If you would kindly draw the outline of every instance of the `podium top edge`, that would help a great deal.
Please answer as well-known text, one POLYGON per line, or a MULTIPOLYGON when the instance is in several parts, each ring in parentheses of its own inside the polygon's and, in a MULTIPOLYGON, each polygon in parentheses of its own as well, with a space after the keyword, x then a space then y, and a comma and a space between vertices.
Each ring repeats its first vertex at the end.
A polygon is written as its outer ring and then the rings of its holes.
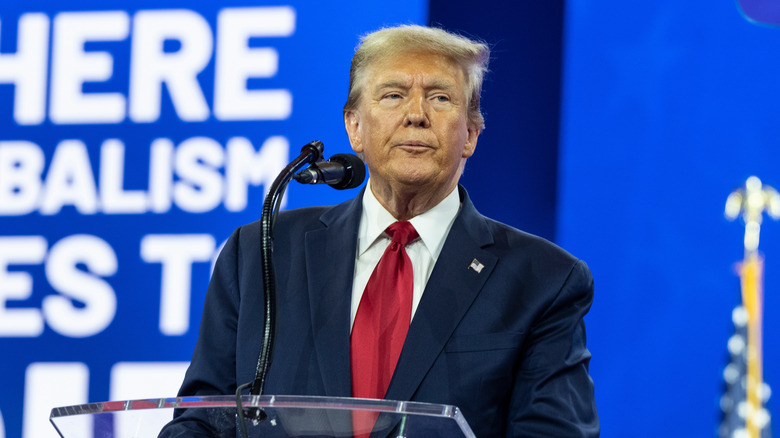
MULTIPOLYGON (((276 395, 242 395, 241 400, 243 407, 254 407, 288 409, 311 409, 352 410, 402 413, 459 419, 462 415, 457 407, 450 405, 435 404, 418 402, 351 398, 342 397, 302 396, 276 395)), ((197 408, 236 408, 236 397, 231 395, 220 395, 216 396, 192 396, 98 402, 52 408, 50 419, 69 416, 155 409, 197 408)))

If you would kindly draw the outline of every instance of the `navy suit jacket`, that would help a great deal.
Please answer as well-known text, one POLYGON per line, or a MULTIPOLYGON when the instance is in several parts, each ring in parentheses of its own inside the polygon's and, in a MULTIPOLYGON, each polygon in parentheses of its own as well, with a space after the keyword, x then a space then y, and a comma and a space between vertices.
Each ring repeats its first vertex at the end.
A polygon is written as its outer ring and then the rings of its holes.
MULTIPOLYGON (((598 436, 599 430, 583 319, 593 299, 593 281, 586 265, 552 243, 484 217, 477 212, 463 188, 459 187, 462 205, 430 277, 413 320, 385 398, 457 405, 478 437, 565 437, 598 436), (484 266, 479 272, 470 266, 475 260, 484 266)), ((350 361, 350 304, 362 196, 333 207, 314 207, 281 212, 274 228, 274 254, 278 299, 277 336, 273 358, 264 389, 264 394, 351 396, 350 361)), ((222 251, 209 284, 198 341, 180 395, 234 394, 236 386, 254 380, 263 329, 263 296, 259 247, 260 225, 256 222, 236 229, 222 251)), ((183 415, 168 425, 168 437, 192 426, 183 415)))

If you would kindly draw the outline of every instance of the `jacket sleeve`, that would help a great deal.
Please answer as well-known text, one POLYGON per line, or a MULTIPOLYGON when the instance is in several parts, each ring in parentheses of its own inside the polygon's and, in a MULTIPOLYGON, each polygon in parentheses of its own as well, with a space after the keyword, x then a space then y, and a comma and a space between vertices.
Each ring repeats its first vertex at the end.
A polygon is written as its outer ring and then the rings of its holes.
POLYGON ((507 437, 598 437, 600 428, 595 402, 593 382, 588 372, 588 366, 591 355, 586 346, 586 336, 583 318, 590 308, 593 298, 593 281, 587 266, 579 260, 574 266, 549 307, 541 314, 528 334, 526 346, 515 376, 514 386, 510 401, 510 413, 507 428, 507 437))
MULTIPOLYGON (((238 316, 239 312, 239 286, 238 275, 239 257, 238 244, 241 227, 229 238, 217 260, 207 292, 197 341, 191 361, 178 396, 233 395, 237 387, 235 371, 238 316)), ((174 414, 174 420, 166 425, 159 437, 171 438, 178 437, 205 437, 218 436, 214 423, 221 423, 213 410, 199 409, 195 410, 177 409, 174 414)))

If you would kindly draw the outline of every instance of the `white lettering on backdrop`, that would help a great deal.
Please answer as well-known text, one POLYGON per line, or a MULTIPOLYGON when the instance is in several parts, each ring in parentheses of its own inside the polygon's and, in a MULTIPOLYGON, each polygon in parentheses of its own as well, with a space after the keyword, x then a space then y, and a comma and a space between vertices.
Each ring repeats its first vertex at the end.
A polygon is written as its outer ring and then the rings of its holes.
MULTIPOLYGON (((55 124, 117 124, 128 118, 135 123, 149 123, 159 120, 163 84, 167 89, 178 117, 183 121, 205 121, 211 113, 197 77, 211 61, 215 44, 212 30, 207 21, 194 10, 142 10, 131 17, 124 11, 63 12, 56 15, 51 26, 52 37, 49 118, 55 124), (129 39, 131 45, 128 97, 119 91, 85 92, 84 85, 105 83, 116 73, 113 54, 106 50, 85 50, 89 43, 120 43, 129 39), (163 42, 178 41, 179 50, 167 53, 163 42)), ((214 113, 218 120, 278 120, 288 118, 292 111, 292 95, 288 89, 247 90, 248 79, 274 77, 278 70, 279 53, 274 47, 249 47, 250 38, 290 37, 295 29, 295 10, 289 7, 223 8, 217 16, 216 64, 214 78, 214 113)), ((45 121, 50 18, 42 13, 26 13, 19 18, 16 53, 0 53, 0 84, 14 84, 14 121, 20 125, 38 125, 45 121)))

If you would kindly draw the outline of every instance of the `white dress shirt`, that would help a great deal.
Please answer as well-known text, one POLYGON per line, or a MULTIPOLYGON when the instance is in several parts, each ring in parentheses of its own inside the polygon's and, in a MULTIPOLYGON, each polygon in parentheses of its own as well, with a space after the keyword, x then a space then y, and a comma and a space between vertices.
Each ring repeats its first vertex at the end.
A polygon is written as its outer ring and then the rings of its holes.
MULTIPOLYGON (((412 318, 413 318, 428 280, 444 244, 447 235, 460 209, 460 200, 457 188, 438 204, 426 212, 409 220, 416 230, 420 238, 406 245, 406 251, 413 265, 413 285, 412 318)), ((361 203, 363 207, 359 226, 356 259, 352 293, 351 312, 351 323, 353 324, 362 295, 370 277, 391 240, 384 231, 388 226, 397 221, 379 202, 373 194, 371 188, 370 179, 361 203)))

